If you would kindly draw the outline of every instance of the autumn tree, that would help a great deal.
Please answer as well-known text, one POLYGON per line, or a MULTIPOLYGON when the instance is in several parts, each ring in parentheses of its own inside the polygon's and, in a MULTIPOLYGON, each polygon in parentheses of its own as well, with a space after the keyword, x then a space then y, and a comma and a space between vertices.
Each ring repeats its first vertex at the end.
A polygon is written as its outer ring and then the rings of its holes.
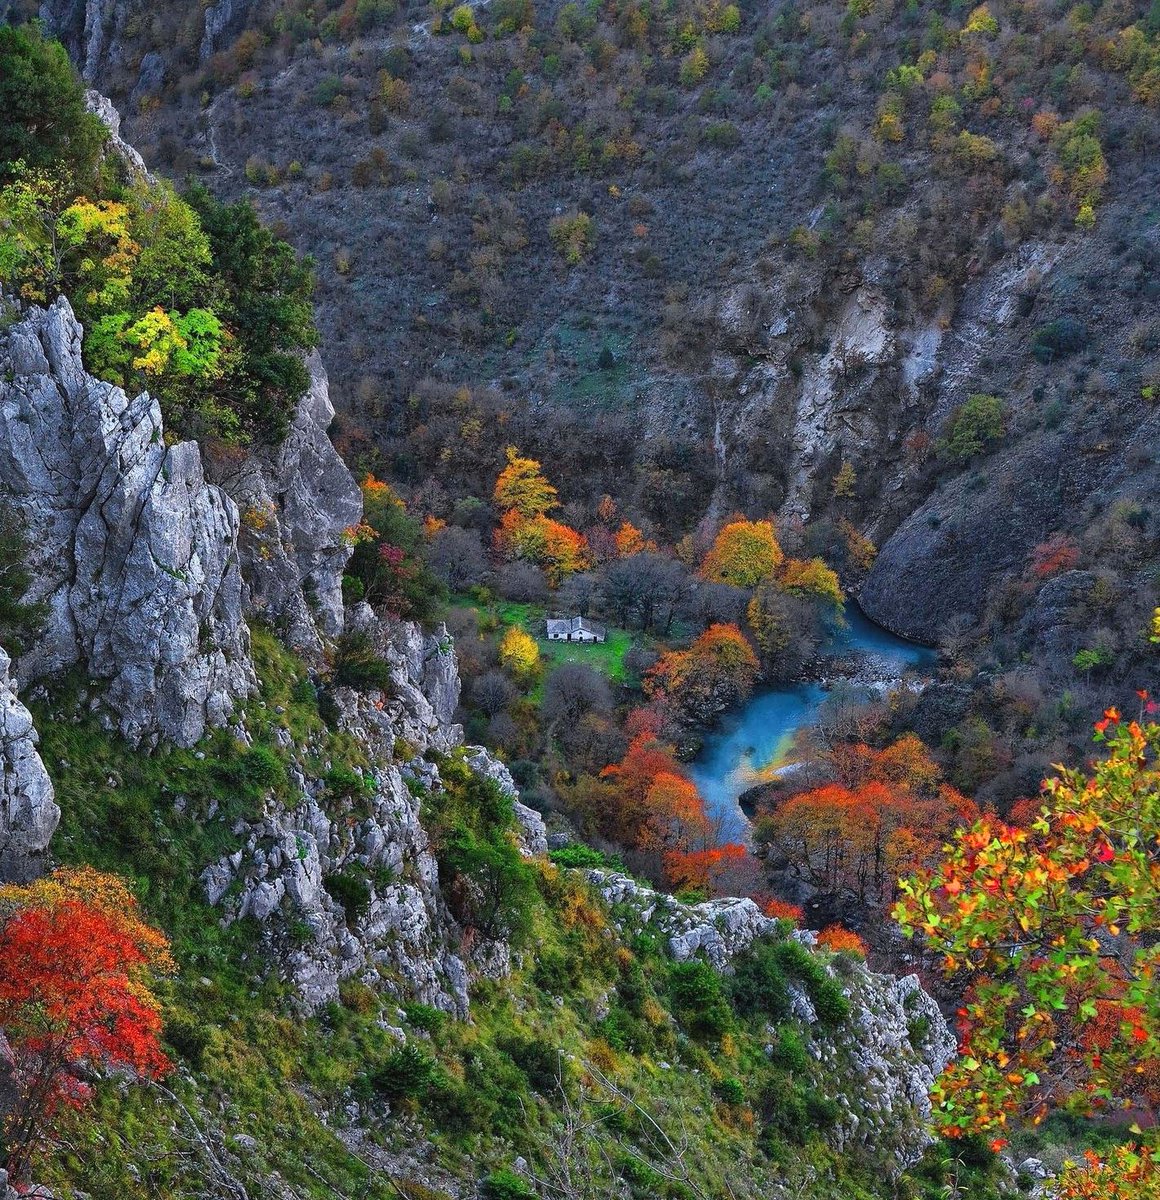
POLYGON ((658 777, 667 774, 680 775, 680 770, 671 747, 662 741, 652 724, 635 732, 628 730, 632 739, 622 761, 604 768, 601 778, 612 786, 607 798, 609 802, 600 819, 600 829, 604 835, 629 846, 647 845, 650 814, 649 793, 658 777))
POLYGON ((585 536, 567 525, 546 515, 558 505, 556 490, 543 475, 539 461, 521 456, 514 446, 506 450, 507 464, 498 477, 494 492, 495 502, 502 511, 500 523, 494 535, 495 547, 506 559, 528 561, 543 568, 550 584, 556 588, 564 578, 590 565, 591 556, 585 536))
POLYGON ((582 570, 589 565, 590 557, 587 542, 583 535, 570 527, 542 514, 526 517, 514 508, 504 513, 495 535, 495 546, 506 558, 526 560, 542 567, 551 586, 558 586, 566 576, 582 570))
POLYGON ((715 624, 700 635, 688 649, 667 652, 644 679, 645 694, 663 699, 675 713, 691 723, 702 725, 710 723, 722 713, 744 701, 751 692, 758 674, 758 662, 751 645, 735 625, 715 624))
POLYGON ((691 889, 711 895, 745 895, 755 889, 760 873, 759 863, 743 844, 728 843, 699 850, 667 852, 664 858, 665 874, 671 887, 683 889, 691 889))
POLYGON ((389 485, 369 474, 362 481, 363 515, 361 523, 346 531, 346 540, 353 548, 344 580, 344 594, 349 602, 360 599, 403 619, 423 619, 431 615, 435 606, 446 594, 439 580, 428 570, 423 557, 424 538, 421 524, 409 515, 403 502, 389 485))
POLYGON ((710 833, 709 823, 702 800, 694 783, 685 776, 666 769, 654 778, 645 795, 646 819, 640 838, 642 848, 682 853, 704 848, 710 833))
POLYGON ((615 534, 615 546, 618 557, 627 558, 645 551, 656 551, 657 545, 653 540, 647 539, 639 529, 629 521, 623 521, 615 534))
POLYGON ((787 593, 817 600, 835 611, 840 611, 846 601, 837 575, 820 557, 805 561, 790 559, 785 562, 780 572, 778 582, 781 589, 787 593))
POLYGON ((159 1006, 150 989, 152 978, 175 970, 165 937, 144 921, 138 903, 123 881, 88 868, 62 869, 33 884, 0 887, 0 981, 0 1023, 10 1043, 14 1060, 14 1099, 3 1126, 4 1165, 13 1181, 26 1181, 34 1154, 50 1139, 54 1118, 65 1108, 81 1106, 91 1095, 91 1071, 111 1067, 150 1079, 165 1074, 170 1065, 160 1046, 161 1020, 159 1006))
POLYGON ((519 682, 526 683, 534 678, 539 668, 540 662, 539 648, 534 638, 517 625, 513 625, 504 634, 499 643, 499 659, 504 668, 519 682))
POLYGON ((727 524, 721 529, 701 564, 700 575, 704 580, 749 588, 756 586, 771 577, 783 561, 784 557, 771 522, 739 519, 727 524))
POLYGON ((534 459, 523 457, 515 447, 509 446, 505 452, 507 464, 500 473, 494 489, 494 501, 501 512, 514 511, 521 517, 527 519, 541 516, 558 507, 557 492, 543 475, 540 462, 534 459))
POLYGON ((1041 814, 1028 829, 987 817, 955 835, 940 862, 906 879, 894 914, 909 937, 921 934, 948 976, 968 986, 959 1014, 960 1052, 933 1089, 936 1122, 947 1132, 999 1131, 1015 1116, 1040 1117, 1050 1106, 1063 1105, 1082 1112, 1141 1099, 1155 1104, 1155 1078, 1160 1056, 1160 935, 1160 726, 1123 720, 1114 708, 1095 727, 1108 752, 1088 773, 1061 767, 1044 784, 1041 814))
POLYGON ((863 900, 874 898, 884 901, 890 899, 898 874, 929 860, 949 833, 977 818, 978 810, 974 803, 944 783, 939 769, 916 736, 910 733, 881 751, 862 744, 841 744, 830 751, 830 767, 837 779, 817 788, 794 794, 759 822, 758 838, 782 852, 796 871, 824 892, 850 892, 863 900))

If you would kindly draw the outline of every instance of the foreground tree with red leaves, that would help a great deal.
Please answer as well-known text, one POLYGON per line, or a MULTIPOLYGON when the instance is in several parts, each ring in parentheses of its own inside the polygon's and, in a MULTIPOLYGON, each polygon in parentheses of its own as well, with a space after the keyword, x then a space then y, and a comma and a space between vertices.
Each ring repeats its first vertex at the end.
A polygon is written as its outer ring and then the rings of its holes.
POLYGON ((1064 769, 1043 784, 1044 802, 1038 819, 1024 829, 988 817, 956 835, 938 866, 905 880, 894 914, 909 937, 921 933, 949 976, 968 985, 959 1013, 960 1053, 938 1080, 933 1095, 936 1121, 946 1133, 998 1132, 1016 1116, 1038 1120, 1054 1105, 1086 1113, 1129 1103, 1154 1108, 1160 1101, 1160 803, 1160 725, 1123 722, 1113 708, 1095 728, 1109 752, 1089 773, 1064 769))
POLYGON ((12 1048, 16 1098, 3 1127, 3 1163, 13 1181, 26 1181, 35 1152, 49 1139, 54 1118, 65 1108, 81 1106, 91 1094, 90 1076, 99 1069, 121 1069, 149 1079, 162 1076, 170 1065, 160 1046, 161 1017, 149 984, 154 975, 171 973, 174 968, 165 937, 144 922, 136 901, 121 879, 85 868, 61 870, 31 885, 0 887, 0 1025, 12 1048))

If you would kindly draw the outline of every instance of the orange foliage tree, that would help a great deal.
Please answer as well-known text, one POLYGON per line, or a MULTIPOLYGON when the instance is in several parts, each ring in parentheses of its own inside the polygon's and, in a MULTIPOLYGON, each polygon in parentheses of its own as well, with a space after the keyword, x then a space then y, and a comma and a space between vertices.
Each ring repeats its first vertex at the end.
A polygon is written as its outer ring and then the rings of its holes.
POLYGON ((641 531, 629 521, 623 521, 615 535, 615 545, 617 556, 621 558, 626 558, 645 551, 655 551, 657 547, 655 541, 645 538, 641 531))
POLYGON ((92 1088, 83 1076, 95 1068, 120 1068, 151 1079, 165 1074, 170 1065, 160 1046, 161 1021, 158 1004, 149 988, 151 978, 175 970, 165 937, 145 922, 135 899, 122 880, 87 868, 58 870, 46 879, 24 886, 0 887, 0 1024, 10 1042, 14 1063, 15 1099, 3 1127, 4 1165, 14 1181, 26 1180, 34 1153, 47 1141, 54 1117, 63 1108, 80 1106, 89 1096, 92 1088))
POLYGON ((1059 1200, 1154 1200, 1160 1193, 1160 1157, 1152 1148, 1130 1143, 1113 1147, 1104 1161, 1092 1150, 1085 1151, 1082 1164, 1066 1160, 1053 1185, 1053 1195, 1059 1200))
POLYGON ((929 860, 949 833, 979 816, 975 803, 941 782, 941 773, 918 738, 908 734, 882 751, 862 744, 838 746, 831 754, 837 781, 792 796, 760 823, 759 836, 784 854, 794 868, 816 886, 828 892, 849 891, 864 900, 869 896, 888 901, 898 874, 929 860))
POLYGON ((507 464, 497 479, 494 498, 502 513, 499 526, 495 533, 495 547, 507 559, 524 559, 543 567, 552 586, 558 586, 564 577, 590 565, 591 555, 585 535, 546 515, 558 506, 556 490, 543 475, 539 461, 521 456, 514 447, 507 447, 507 464))
POLYGON ((645 803, 647 814, 640 838, 642 848, 684 853, 704 847, 711 831, 703 802, 694 783, 685 776, 666 769, 654 778, 645 795, 645 803))
POLYGON ((581 798, 591 819, 593 807, 600 806, 602 818, 594 822, 602 834, 634 849, 655 855, 670 886, 719 890, 728 889, 731 894, 745 893, 756 887, 757 865, 752 855, 742 846, 713 846, 716 833, 696 786, 683 773, 671 747, 659 738, 656 714, 644 708, 631 715, 628 724, 632 740, 622 760, 603 770, 599 789, 587 788, 581 798))
POLYGON ((604 834, 625 845, 642 848, 649 844, 651 833, 649 797, 657 778, 667 775, 680 776, 680 770, 671 747, 663 743, 650 723, 634 735, 622 760, 605 768, 601 776, 613 785, 610 807, 600 824, 604 834))
POLYGON ((867 953, 867 948, 862 938, 852 931, 839 924, 831 924, 822 929, 818 935, 818 944, 826 949, 837 952, 842 951, 856 954, 864 958, 867 953))
POLYGON ((771 522, 739 519, 726 524, 719 532, 701 564, 700 575, 705 580, 747 588, 755 587, 772 576, 785 559, 771 522))
POLYGON ((689 888, 715 895, 727 894, 734 895, 751 890, 759 872, 756 862, 745 846, 738 843, 731 843, 689 852, 671 851, 664 856, 665 873, 670 885, 675 888, 689 888))
POLYGON ((665 701, 687 719, 700 724, 709 723, 721 713, 745 700, 752 690, 758 674, 758 661, 751 646, 736 625, 720 623, 711 626, 695 640, 688 649, 665 653, 644 679, 645 694, 665 701))

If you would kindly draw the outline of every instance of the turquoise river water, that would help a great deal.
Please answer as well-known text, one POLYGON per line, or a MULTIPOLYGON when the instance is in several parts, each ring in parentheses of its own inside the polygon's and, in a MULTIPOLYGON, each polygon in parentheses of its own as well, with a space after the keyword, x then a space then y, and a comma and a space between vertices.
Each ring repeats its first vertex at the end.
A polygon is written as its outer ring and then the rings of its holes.
MULTIPOLYGON (((785 764, 798 730, 814 723, 828 691, 818 683, 803 684, 755 693, 743 707, 727 716, 719 727, 706 737, 702 751, 687 769, 703 797, 710 816, 719 822, 722 843, 743 839, 748 824, 739 804, 739 797, 750 788, 772 779, 785 764)), ((871 660, 874 675, 884 679, 934 662, 934 651, 899 638, 870 622, 855 605, 849 604, 846 614, 847 628, 834 635, 825 649, 828 653, 871 660)))

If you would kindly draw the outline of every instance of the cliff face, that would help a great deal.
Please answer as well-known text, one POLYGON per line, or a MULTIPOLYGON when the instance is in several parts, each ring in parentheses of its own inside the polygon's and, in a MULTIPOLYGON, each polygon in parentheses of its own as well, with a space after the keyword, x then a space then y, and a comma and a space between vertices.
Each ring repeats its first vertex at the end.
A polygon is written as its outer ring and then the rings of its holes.
POLYGON ((42 634, 19 666, 30 681, 79 666, 93 683, 93 700, 127 739, 134 743, 192 745, 210 727, 224 723, 237 699, 248 694, 254 684, 237 547, 238 511, 232 500, 205 479, 199 447, 193 443, 166 444, 159 404, 146 393, 130 400, 122 390, 86 375, 81 359, 82 330, 63 297, 48 310, 34 309, 0 338, 0 487, 25 521, 34 581, 29 599, 46 604, 48 615, 42 634))
POLYGON ((0 882, 21 881, 38 874, 60 814, 54 800, 53 786, 36 749, 38 741, 31 714, 18 698, 16 682, 10 675, 11 660, 0 648, 0 882))
MULTIPOLYGON (((424 751, 451 751, 462 741, 462 730, 452 723, 460 687, 455 657, 445 630, 430 637, 410 623, 384 628, 365 607, 354 616, 363 627, 373 626, 391 670, 391 695, 361 695, 345 687, 335 692, 339 731, 353 738, 369 760, 364 795, 340 798, 329 792, 326 780, 298 770, 292 780, 298 803, 274 808, 244 830, 245 848, 210 865, 201 876, 207 900, 222 907, 226 922, 249 916, 271 931, 293 919, 307 934, 283 953, 286 973, 308 1012, 338 997, 339 982, 352 976, 392 991, 401 999, 417 999, 464 1017, 468 1015, 469 960, 462 948, 463 932, 449 914, 440 889, 437 864, 420 820, 420 794, 440 785, 437 767, 423 758, 424 751), (366 880, 366 903, 356 915, 345 910, 333 880, 338 875, 366 880)), ((501 944, 471 965, 492 973, 506 971, 507 951, 501 944)))
POLYGON ((275 449, 211 463, 211 475, 238 505, 241 515, 237 546, 243 562, 249 612, 275 625, 290 648, 313 659, 321 653, 324 638, 337 636, 343 629, 342 571, 351 550, 343 542, 343 530, 358 523, 363 508, 359 490, 326 433, 335 413, 329 397, 327 375, 317 354, 310 359, 311 386, 300 402, 286 439, 275 449))
MULTIPOLYGON (((45 627, 20 665, 24 677, 42 685, 71 668, 86 673, 90 705, 131 744, 193 746, 212 728, 228 723, 237 738, 251 740, 236 705, 257 687, 247 620, 255 617, 273 626, 291 649, 320 664, 326 644, 349 624, 365 633, 392 671, 390 693, 370 698, 339 688, 339 730, 355 739, 370 762, 364 806, 334 801, 324 779, 297 768, 292 781, 298 801, 272 807, 242 831, 245 848, 205 868, 204 892, 231 920, 250 916, 268 927, 277 916, 302 922, 311 932, 304 945, 278 950, 306 1009, 335 998, 341 978, 393 974, 397 991, 467 1016, 468 964, 457 950, 464 935, 451 919, 439 889, 438 870, 419 819, 419 790, 438 786, 438 772, 421 755, 454 750, 463 740, 455 719, 460 687, 453 646, 444 629, 427 636, 415 625, 382 622, 365 604, 344 614, 340 579, 349 551, 342 534, 361 518, 361 495, 325 432, 333 416, 322 361, 311 359, 312 382, 280 447, 215 460, 210 483, 196 443, 166 444, 160 407, 147 393, 133 398, 85 373, 80 354, 82 329, 63 298, 48 309, 32 309, 0 338, 0 487, 27 527, 33 599, 44 603, 45 627), (326 884, 336 874, 352 871, 375 881, 366 911, 353 923, 326 884)), ((25 879, 42 871, 59 815, 28 711, 18 699, 7 656, 0 652, 0 757, 4 770, 0 812, 0 876, 25 879)), ((507 969, 502 945, 472 965, 491 972, 507 969)), ((503 772, 484 750, 474 750, 479 770, 503 772)), ((283 730, 283 748, 305 759, 283 730)))

